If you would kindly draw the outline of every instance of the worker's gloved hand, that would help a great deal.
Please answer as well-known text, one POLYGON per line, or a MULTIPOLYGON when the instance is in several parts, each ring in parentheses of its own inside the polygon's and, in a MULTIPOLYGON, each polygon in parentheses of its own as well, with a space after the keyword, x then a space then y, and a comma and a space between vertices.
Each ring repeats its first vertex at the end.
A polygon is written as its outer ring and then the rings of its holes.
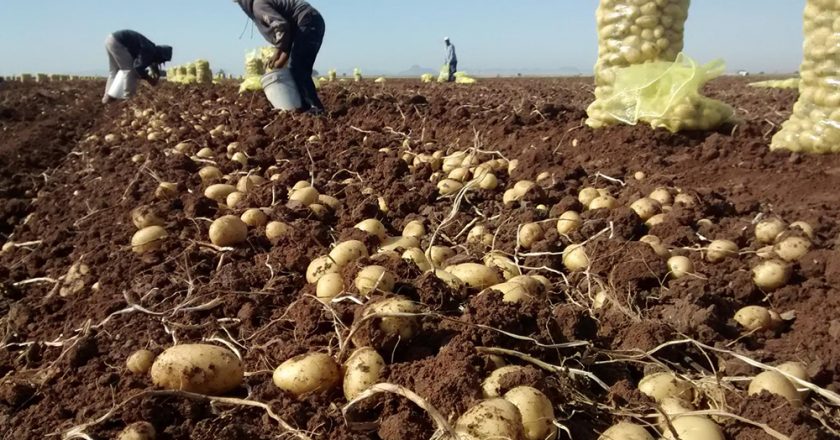
POLYGON ((284 68, 288 62, 290 57, 288 52, 277 50, 273 60, 271 61, 270 66, 272 69, 277 70, 284 68))

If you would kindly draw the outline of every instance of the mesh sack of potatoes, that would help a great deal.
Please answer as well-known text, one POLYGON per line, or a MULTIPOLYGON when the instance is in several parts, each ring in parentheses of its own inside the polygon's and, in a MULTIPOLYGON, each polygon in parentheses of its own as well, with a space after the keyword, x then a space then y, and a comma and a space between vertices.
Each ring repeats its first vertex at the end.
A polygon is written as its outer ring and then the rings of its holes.
POLYGON ((589 107, 587 124, 595 129, 617 124, 649 123, 655 128, 666 128, 672 131, 712 129, 730 120, 734 113, 730 107, 699 95, 704 83, 722 73, 722 65, 715 64, 699 67, 690 58, 682 56, 684 29, 691 0, 601 0, 596 16, 599 35, 599 56, 595 67, 596 99, 589 107))
POLYGON ((194 64, 196 71, 196 79, 198 83, 207 84, 212 83, 213 79, 212 71, 210 67, 210 63, 205 60, 197 60, 194 64))
POLYGON ((243 81, 240 86, 239 92, 242 93, 248 91, 257 91, 262 90, 261 78, 265 73, 265 64, 263 60, 263 54, 264 50, 255 50, 246 54, 245 63, 245 73, 243 81))
POLYGON ((804 46, 804 59, 800 69, 800 98, 794 106, 791 118, 783 124, 781 131, 774 136, 771 145, 772 150, 783 149, 806 153, 840 153, 840 2, 824 0, 807 0, 804 18, 805 41, 804 46))

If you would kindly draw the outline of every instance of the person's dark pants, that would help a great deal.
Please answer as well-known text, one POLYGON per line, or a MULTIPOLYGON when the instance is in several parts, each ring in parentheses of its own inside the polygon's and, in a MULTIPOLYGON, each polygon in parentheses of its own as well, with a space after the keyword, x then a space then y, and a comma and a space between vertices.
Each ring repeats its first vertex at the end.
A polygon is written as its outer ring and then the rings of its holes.
POLYGON ((456 80, 455 73, 457 73, 457 62, 451 62, 449 66, 449 82, 453 82, 456 80))
POLYGON ((298 28, 291 51, 290 69, 300 94, 302 106, 301 110, 305 111, 315 109, 323 111, 324 107, 319 98, 312 76, 315 61, 320 50, 325 32, 325 22, 320 14, 314 13, 305 18, 298 28))

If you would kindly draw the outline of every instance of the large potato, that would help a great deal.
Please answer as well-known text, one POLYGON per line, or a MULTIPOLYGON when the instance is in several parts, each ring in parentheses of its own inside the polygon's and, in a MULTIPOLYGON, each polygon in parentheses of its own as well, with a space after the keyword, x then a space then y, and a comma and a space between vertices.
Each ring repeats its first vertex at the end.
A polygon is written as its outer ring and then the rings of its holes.
POLYGON ((602 433, 598 440, 655 440, 646 429, 640 425, 627 422, 621 422, 615 425, 614 425, 602 433))
POLYGON ((297 356, 286 361, 276 368, 273 374, 273 382, 277 387, 298 397, 307 393, 326 391, 336 386, 341 378, 340 367, 331 356, 321 353, 311 353, 297 356))
POLYGON ((160 248, 164 239, 167 235, 166 231, 161 226, 150 226, 136 232, 133 236, 131 242, 132 251, 138 254, 141 254, 154 251, 160 248))
POLYGON ((802 404, 802 397, 792 382, 780 373, 773 371, 766 371, 754 377, 750 383, 748 390, 748 395, 755 395, 760 394, 765 391, 785 398, 793 407, 800 407, 802 404))
POLYGON ((241 361, 229 349, 217 346, 204 344, 184 344, 171 347, 158 356, 151 368, 151 377, 154 384, 162 388, 174 390, 180 390, 202 394, 219 395, 229 392, 239 386, 242 382, 244 373, 241 361))
POLYGON ((665 430, 663 438, 669 440, 724 440, 725 438, 721 429, 714 421, 702 416, 682 416, 672 421, 672 425, 678 437, 675 437, 671 430, 665 430))
POLYGON ((225 203, 226 199, 228 195, 236 191, 236 187, 232 185, 226 184, 214 184, 206 188, 204 192, 204 196, 219 203, 225 203))
POLYGON ((214 245, 223 247, 232 246, 243 242, 247 239, 248 229, 247 224, 238 217, 231 215, 226 215, 214 221, 211 225, 209 231, 210 240, 214 245))
POLYGON ((491 373, 482 383, 482 396, 485 398, 492 398, 501 396, 501 381, 504 376, 510 373, 523 373, 528 371, 526 367, 515 365, 510 365, 506 366, 503 366, 491 372, 491 373))
POLYGON ((375 265, 373 266, 368 266, 359 271, 355 279, 354 283, 360 294, 367 296, 376 290, 383 292, 389 292, 393 290, 396 280, 393 274, 384 267, 375 265))
POLYGON ((386 365, 384 360, 380 354, 374 349, 370 347, 364 347, 356 350, 345 363, 344 368, 344 375, 343 388, 344 394, 347 400, 351 400, 367 389, 371 386, 379 382, 382 371, 386 365))
POLYGON ((340 268, 359 259, 368 256, 368 251, 364 243, 357 240, 349 240, 336 245, 329 254, 330 257, 340 268))
POLYGON ((465 283, 469 287, 477 289, 484 289, 501 282, 495 270, 485 265, 476 263, 465 263, 447 267, 446 271, 450 273, 465 283))
POLYGON ((455 431, 469 439, 485 440, 494 439, 507 439, 516 440, 524 438, 522 418, 517 407, 513 404, 501 398, 495 398, 482 401, 465 412, 456 422, 455 431))
POLYGON ((667 398, 672 397, 688 401, 693 400, 694 389, 690 382, 681 379, 669 372, 661 372, 645 376, 640 382, 638 386, 639 391, 655 400, 655 401, 660 402, 667 398))
POLYGON ((520 412, 525 433, 526 440, 552 440, 556 438, 557 432, 557 428, 553 423, 555 419, 553 406, 550 400, 540 391, 531 387, 525 386, 521 386, 512 389, 503 395, 504 399, 515 405, 520 412))

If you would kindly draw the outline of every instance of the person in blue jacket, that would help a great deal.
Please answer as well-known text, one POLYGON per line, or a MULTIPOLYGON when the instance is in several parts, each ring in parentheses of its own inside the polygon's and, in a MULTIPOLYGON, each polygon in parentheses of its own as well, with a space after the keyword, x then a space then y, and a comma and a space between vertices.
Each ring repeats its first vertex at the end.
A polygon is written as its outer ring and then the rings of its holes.
POLYGON ((449 37, 446 37, 445 40, 446 50, 445 65, 449 65, 449 82, 455 81, 455 75, 457 72, 457 67, 458 61, 454 45, 450 41, 449 37))
MULTIPOLYGON (((110 34, 106 39, 105 44, 109 59, 109 75, 102 103, 106 104, 114 100, 108 93, 119 71, 125 71, 134 72, 140 78, 147 81, 154 86, 158 83, 161 74, 160 65, 172 60, 173 49, 169 46, 158 46, 138 32, 131 30, 122 30, 110 34)), ((129 75, 124 91, 126 99, 136 92, 136 81, 134 75, 129 75)))
POLYGON ((318 115, 323 114, 324 107, 319 97, 312 77, 314 64, 321 47, 325 33, 325 22, 319 11, 304 0, 234 0, 253 21, 260 32, 266 40, 278 49, 275 59, 266 66, 269 69, 283 69, 288 63, 291 72, 301 96, 302 111, 318 115))

